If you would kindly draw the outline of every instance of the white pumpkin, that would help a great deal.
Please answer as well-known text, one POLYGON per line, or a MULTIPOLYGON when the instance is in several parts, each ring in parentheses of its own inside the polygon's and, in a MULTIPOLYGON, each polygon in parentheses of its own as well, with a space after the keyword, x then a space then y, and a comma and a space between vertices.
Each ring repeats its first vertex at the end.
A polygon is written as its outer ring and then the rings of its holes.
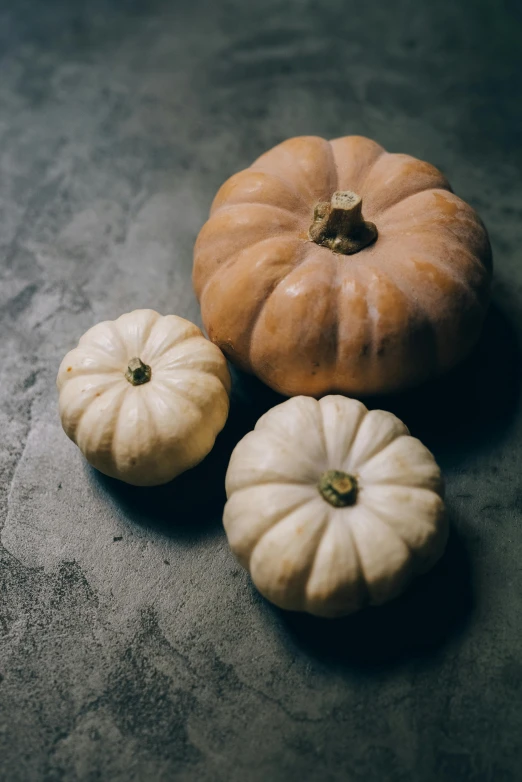
POLYGON ((149 486, 165 483, 202 460, 210 451, 228 416, 230 377, 225 358, 219 349, 207 340, 193 323, 174 315, 162 316, 152 310, 138 310, 94 326, 83 335, 77 347, 68 353, 62 361, 57 377, 60 416, 65 432, 79 447, 91 464, 103 473, 134 485, 149 486))
POLYGON ((261 594, 282 608, 329 617, 350 614, 367 604, 381 604, 399 594, 412 576, 427 571, 442 554, 447 536, 441 473, 431 453, 393 414, 379 410, 369 411, 361 402, 333 394, 318 401, 307 396, 294 397, 266 412, 233 451, 226 477, 227 501, 224 512, 224 525, 232 551, 248 571, 261 594))

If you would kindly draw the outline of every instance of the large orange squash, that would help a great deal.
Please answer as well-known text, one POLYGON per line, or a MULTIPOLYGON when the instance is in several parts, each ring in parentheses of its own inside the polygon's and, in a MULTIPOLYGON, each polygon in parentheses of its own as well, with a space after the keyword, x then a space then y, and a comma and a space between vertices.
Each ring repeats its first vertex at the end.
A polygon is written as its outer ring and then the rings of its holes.
POLYGON ((417 384, 450 368, 468 353, 478 337, 488 303, 491 273, 491 251, 485 227, 473 209, 453 194, 446 178, 434 166, 403 154, 391 154, 366 137, 350 136, 330 141, 315 137, 298 137, 287 140, 261 156, 251 167, 234 175, 221 187, 213 202, 210 218, 201 230, 195 248, 193 280, 207 334, 231 360, 283 394, 320 396, 332 392, 360 395, 392 391, 417 384))

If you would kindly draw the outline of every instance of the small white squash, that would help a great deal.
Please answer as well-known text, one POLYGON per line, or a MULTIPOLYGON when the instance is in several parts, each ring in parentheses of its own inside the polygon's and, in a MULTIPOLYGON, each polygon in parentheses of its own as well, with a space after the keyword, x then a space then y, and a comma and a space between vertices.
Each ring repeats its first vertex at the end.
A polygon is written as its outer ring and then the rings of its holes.
POLYGON ((103 473, 134 485, 147 486, 163 484, 200 462, 210 451, 228 416, 230 377, 225 358, 219 349, 207 340, 193 323, 174 315, 162 316, 152 310, 137 310, 112 321, 105 321, 88 330, 81 338, 77 347, 66 355, 60 366, 57 379, 60 417, 66 434, 77 444, 89 462, 103 473))
POLYGON ((448 536, 440 471, 431 453, 393 414, 379 410, 369 411, 361 402, 333 394, 318 400, 300 395, 269 410, 233 450, 226 477, 227 500, 223 521, 232 551, 248 571, 261 594, 282 608, 329 617, 350 614, 367 604, 381 604, 399 594, 412 576, 427 571, 442 554, 448 536))

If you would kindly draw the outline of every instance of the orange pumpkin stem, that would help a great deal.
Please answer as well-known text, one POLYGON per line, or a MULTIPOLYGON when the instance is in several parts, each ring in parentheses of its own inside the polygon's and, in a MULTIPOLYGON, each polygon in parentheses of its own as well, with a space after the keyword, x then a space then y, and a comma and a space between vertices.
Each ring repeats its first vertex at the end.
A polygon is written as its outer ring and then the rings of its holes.
POLYGON ((378 234, 376 226, 372 223, 365 221, 362 214, 362 198, 352 191, 335 191, 332 196, 330 202, 319 202, 314 209, 314 220, 309 229, 309 238, 316 243, 329 248, 334 252, 348 255, 356 253, 376 240, 378 234))

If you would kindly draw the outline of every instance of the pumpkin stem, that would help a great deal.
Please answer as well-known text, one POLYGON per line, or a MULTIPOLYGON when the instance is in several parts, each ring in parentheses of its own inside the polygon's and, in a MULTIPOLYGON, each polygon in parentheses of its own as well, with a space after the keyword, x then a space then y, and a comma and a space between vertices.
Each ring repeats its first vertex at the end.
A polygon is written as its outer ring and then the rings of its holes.
POLYGON ((134 386, 140 385, 149 382, 151 378, 151 367, 142 362, 140 358, 136 357, 129 359, 128 368, 125 374, 125 378, 134 386))
POLYGON ((339 470, 330 470, 322 474, 318 484, 318 489, 323 498, 334 507, 344 507, 355 504, 357 498, 358 488, 357 481, 354 476, 339 470))
POLYGON ((376 226, 372 223, 365 221, 362 215, 362 198, 352 191, 335 191, 332 196, 330 202, 319 202, 314 209, 314 219, 309 229, 309 238, 314 242, 322 246, 326 246, 334 252, 348 255, 356 253, 376 240, 378 234, 376 226))

